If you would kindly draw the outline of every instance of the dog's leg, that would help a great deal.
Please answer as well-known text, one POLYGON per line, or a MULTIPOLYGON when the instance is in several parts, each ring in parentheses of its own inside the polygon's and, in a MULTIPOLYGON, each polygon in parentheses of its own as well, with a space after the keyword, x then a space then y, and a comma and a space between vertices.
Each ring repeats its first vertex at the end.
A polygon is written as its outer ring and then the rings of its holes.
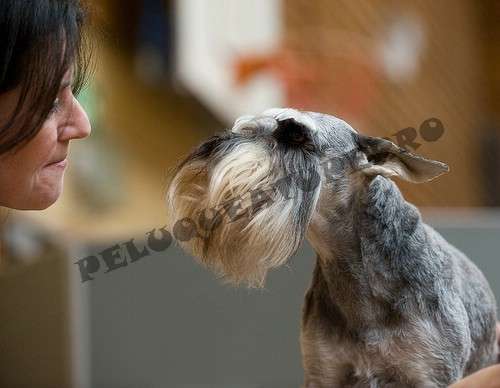
POLYGON ((500 363, 500 322, 497 322, 496 327, 496 334, 497 352, 497 363, 500 363))
POLYGON ((325 358, 330 358, 328 357, 322 358, 317 356, 313 357, 309 354, 304 363, 305 381, 304 388, 343 388, 353 386, 358 380, 354 375, 354 371, 351 365, 344 363, 336 363, 331 361, 331 359, 325 362, 325 358))
POLYGON ((330 374, 328 376, 324 376, 312 378, 310 377, 306 377, 305 382, 303 388, 342 388, 357 387, 355 380, 348 368, 337 374, 328 373, 330 374))

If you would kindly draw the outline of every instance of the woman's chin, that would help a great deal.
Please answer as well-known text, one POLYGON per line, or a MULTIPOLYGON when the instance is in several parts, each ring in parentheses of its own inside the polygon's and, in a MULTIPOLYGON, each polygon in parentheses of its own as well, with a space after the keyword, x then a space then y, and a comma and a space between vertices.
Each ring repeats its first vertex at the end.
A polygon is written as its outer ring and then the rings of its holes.
POLYGON ((44 210, 48 208, 54 204, 57 201, 58 197, 58 196, 53 199, 48 200, 39 202, 40 203, 35 204, 29 209, 26 210, 44 210))
POLYGON ((64 169, 55 169, 49 168, 43 170, 38 174, 29 182, 18 182, 17 187, 17 191, 11 189, 6 196, 0 197, 0 206, 20 210, 42 210, 46 209, 55 203, 59 198, 63 191, 64 169))
POLYGON ((48 208, 54 204, 58 199, 61 193, 44 194, 43 197, 39 197, 32 201, 28 201, 24 204, 20 204, 12 207, 18 210, 44 210, 48 208))
POLYGON ((46 209, 54 204, 59 198, 62 193, 62 181, 59 186, 54 188, 53 190, 49 192, 41 193, 40 197, 33 205, 35 206, 30 210, 42 210, 46 209))
POLYGON ((48 208, 54 204, 59 198, 62 193, 63 189, 63 180, 62 177, 59 181, 54 183, 32 191, 29 200, 25 201, 25 203, 20 203, 16 208, 19 210, 44 210, 48 208))

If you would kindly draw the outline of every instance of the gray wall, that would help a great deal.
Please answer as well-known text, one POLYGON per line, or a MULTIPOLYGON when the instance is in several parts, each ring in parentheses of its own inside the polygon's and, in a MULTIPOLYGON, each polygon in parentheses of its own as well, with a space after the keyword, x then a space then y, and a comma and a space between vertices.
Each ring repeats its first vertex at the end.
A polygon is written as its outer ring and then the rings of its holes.
MULTIPOLYGON (((109 273, 100 275, 95 279, 82 285, 90 292, 92 388, 99 388, 210 388, 282 388, 299 387, 302 381, 300 350, 298 340, 302 300, 309 283, 315 256, 306 243, 287 266, 271 273, 265 290, 237 289, 222 285, 214 276, 176 248, 170 248, 163 253, 150 256, 109 273)), ((469 255, 483 271, 500 300, 500 283, 497 278, 500 273, 500 222, 495 226, 472 226, 468 228, 438 228, 445 238, 469 255)))

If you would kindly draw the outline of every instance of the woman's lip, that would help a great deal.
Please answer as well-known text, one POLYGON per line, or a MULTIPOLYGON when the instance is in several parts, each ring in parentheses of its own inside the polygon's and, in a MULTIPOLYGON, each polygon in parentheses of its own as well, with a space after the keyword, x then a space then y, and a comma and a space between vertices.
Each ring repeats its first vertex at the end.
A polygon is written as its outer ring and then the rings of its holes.
POLYGON ((61 161, 48 164, 46 167, 52 167, 65 168, 67 165, 67 158, 66 158, 62 160, 61 161))

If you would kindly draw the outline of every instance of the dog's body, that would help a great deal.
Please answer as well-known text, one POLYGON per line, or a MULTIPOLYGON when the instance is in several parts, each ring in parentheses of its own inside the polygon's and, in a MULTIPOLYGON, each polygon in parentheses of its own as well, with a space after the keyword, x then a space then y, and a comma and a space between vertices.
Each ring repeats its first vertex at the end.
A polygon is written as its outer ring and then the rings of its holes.
POLYGON ((496 302, 484 276, 461 252, 449 244, 434 230, 423 222, 417 209, 405 201, 397 187, 388 177, 396 175, 409 181, 422 182, 433 178, 448 170, 446 165, 411 154, 386 140, 360 135, 344 122, 331 116, 288 109, 273 109, 258 117, 245 117, 237 120, 230 133, 212 138, 189 156, 177 169, 169 189, 170 221, 187 220, 204 228, 197 238, 183 241, 182 246, 219 274, 236 283, 245 281, 251 285, 262 285, 267 271, 285 262, 306 236, 317 253, 316 268, 304 305, 301 338, 306 388, 357 387, 444 387, 466 375, 495 362, 497 351, 495 338, 496 302), (242 206, 249 191, 251 206, 242 206))
POLYGON ((480 368, 492 364, 496 358, 495 339, 495 305, 494 298, 481 272, 459 251, 448 243, 435 231, 421 220, 418 210, 404 200, 395 184, 385 177, 377 176, 363 189, 355 192, 353 206, 335 220, 312 220, 308 236, 315 249, 319 252, 311 286, 307 294, 304 308, 301 339, 307 388, 340 387, 443 387, 480 368), (334 241, 341 241, 342 249, 334 241))

